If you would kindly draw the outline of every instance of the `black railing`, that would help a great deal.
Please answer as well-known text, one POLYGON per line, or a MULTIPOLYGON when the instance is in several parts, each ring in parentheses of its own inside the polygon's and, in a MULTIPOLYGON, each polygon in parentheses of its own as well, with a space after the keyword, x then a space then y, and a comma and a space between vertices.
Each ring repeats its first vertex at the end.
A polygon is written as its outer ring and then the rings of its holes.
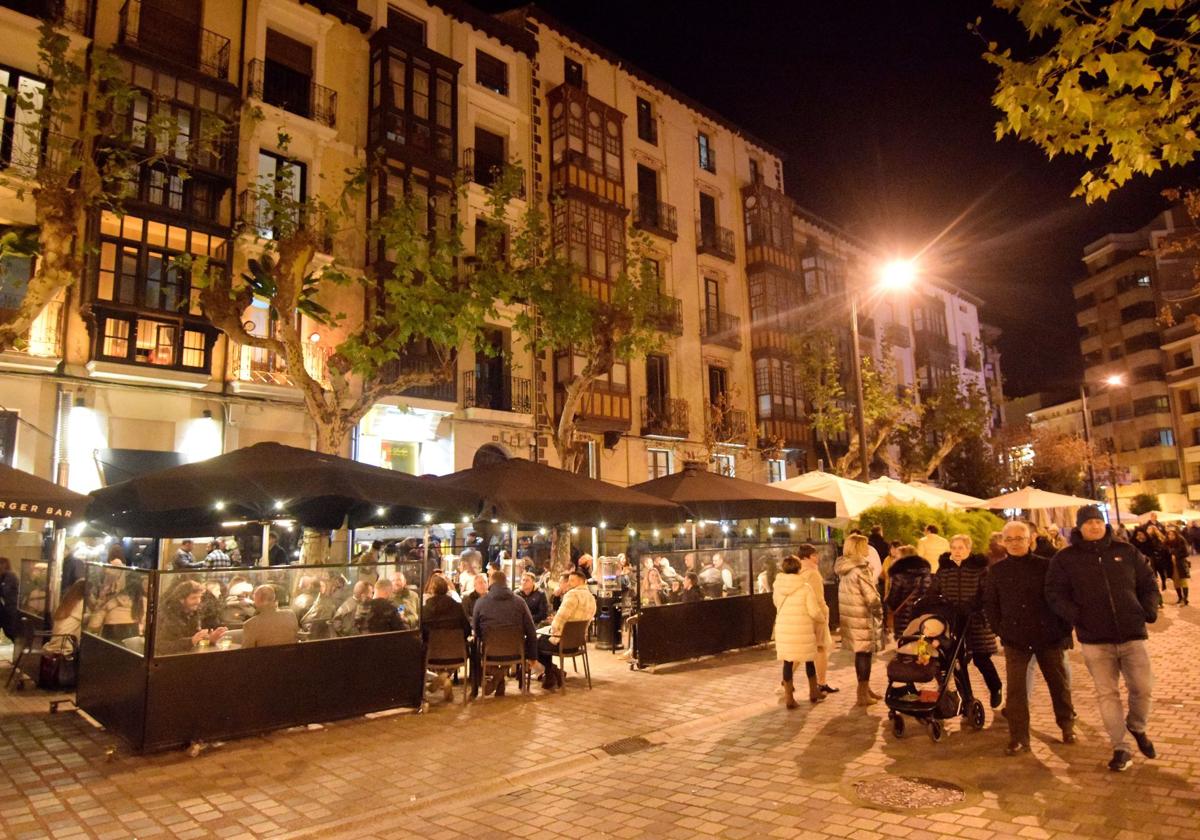
POLYGON ((697 221, 697 252, 703 254, 710 254, 731 261, 735 260, 734 240, 732 230, 714 225, 710 225, 697 221))
POLYGON ((160 6, 146 7, 138 0, 126 0, 119 13, 119 44, 130 46, 164 59, 193 68, 220 80, 228 80, 230 54, 230 40, 167 11, 160 6))
MULTIPOLYGON (((463 177, 486 188, 492 186, 499 178, 508 161, 499 158, 477 155, 475 148, 468 148, 461 151, 461 166, 463 177)), ((526 180, 522 179, 517 192, 517 198, 526 199, 526 180)))
POLYGON ((701 338, 704 343, 714 343, 734 349, 741 349, 740 319, 728 313, 706 308, 701 314, 701 338))
POLYGON ((736 443, 746 441, 748 434, 747 414, 744 410, 734 409, 718 410, 710 407, 707 413, 707 419, 714 438, 717 442, 728 443, 736 443))
POLYGON ((251 230, 260 238, 274 240, 298 230, 312 230, 318 233, 318 248, 323 253, 332 253, 332 240, 331 231, 327 229, 326 217, 318 206, 311 204, 291 204, 285 200, 276 207, 257 190, 244 190, 238 195, 237 210, 237 219, 245 229, 251 230))
POLYGON ((908 348, 911 346, 911 336, 907 327, 902 324, 894 323, 888 323, 884 330, 884 340, 893 347, 908 348))
POLYGON ((391 360, 384 364, 381 371, 381 380, 393 382, 405 376, 418 375, 427 375, 438 380, 424 385, 415 385, 405 389, 401 395, 448 402, 457 402, 456 382, 440 359, 422 355, 410 356, 404 355, 391 360))
POLYGON ((659 294, 650 306, 650 319, 658 329, 676 335, 682 334, 682 307, 680 299, 666 295, 659 294))
POLYGON ((654 233, 673 240, 677 239, 677 213, 675 207, 660 200, 655 196, 636 194, 632 197, 634 201, 634 227, 654 233))
POLYGON ((330 127, 336 127, 337 92, 311 81, 306 84, 288 84, 286 80, 275 80, 271 67, 262 59, 253 59, 248 66, 247 95, 297 115, 330 127))
POLYGON ((59 23, 81 32, 86 32, 90 17, 91 3, 86 0, 2 0, 1 5, 32 17, 59 23))
POLYGON ((687 438, 689 434, 689 425, 688 402, 683 399, 664 397, 641 397, 642 436, 651 435, 676 438, 687 438))
POLYGON ((528 414, 532 414, 532 382, 526 378, 509 376, 493 377, 478 377, 475 371, 467 371, 462 374, 463 386, 463 407, 474 407, 500 411, 528 414))

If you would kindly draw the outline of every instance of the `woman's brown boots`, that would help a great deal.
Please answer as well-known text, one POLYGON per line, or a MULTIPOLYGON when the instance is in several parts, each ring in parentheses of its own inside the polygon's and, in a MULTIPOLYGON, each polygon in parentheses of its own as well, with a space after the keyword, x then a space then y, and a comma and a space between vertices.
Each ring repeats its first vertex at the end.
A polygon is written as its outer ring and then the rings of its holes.
POLYGON ((863 681, 858 683, 857 700, 855 705, 864 707, 872 705, 878 702, 877 698, 870 690, 868 682, 863 681))
POLYGON ((783 681, 782 683, 785 702, 785 707, 788 709, 795 709, 799 707, 794 696, 794 685, 792 681, 783 681))
POLYGON ((815 704, 824 700, 824 695, 820 688, 816 675, 808 675, 809 699, 811 703, 815 704))

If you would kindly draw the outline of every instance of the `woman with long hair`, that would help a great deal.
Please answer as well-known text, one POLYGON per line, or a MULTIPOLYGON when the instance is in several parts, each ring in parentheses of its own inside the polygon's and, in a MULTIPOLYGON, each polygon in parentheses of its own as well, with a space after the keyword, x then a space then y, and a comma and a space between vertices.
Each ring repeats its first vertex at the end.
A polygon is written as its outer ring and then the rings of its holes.
POLYGON ((44 646, 44 650, 54 653, 70 652, 73 648, 64 638, 69 636, 73 638, 76 647, 81 636, 86 580, 80 579, 71 584, 65 592, 53 614, 51 637, 44 646))
POLYGON ((134 574, 127 578, 122 591, 110 596, 95 608, 89 617, 88 624, 88 632, 97 633, 103 638, 117 642, 143 633, 145 609, 145 598, 143 584, 140 576, 134 574))
POLYGON ((856 706, 870 706, 882 698, 870 690, 869 684, 872 655, 882 647, 882 603, 870 569, 868 539, 860 534, 847 536, 842 556, 836 562, 835 571, 839 579, 839 623, 844 647, 854 652, 858 689, 856 706))

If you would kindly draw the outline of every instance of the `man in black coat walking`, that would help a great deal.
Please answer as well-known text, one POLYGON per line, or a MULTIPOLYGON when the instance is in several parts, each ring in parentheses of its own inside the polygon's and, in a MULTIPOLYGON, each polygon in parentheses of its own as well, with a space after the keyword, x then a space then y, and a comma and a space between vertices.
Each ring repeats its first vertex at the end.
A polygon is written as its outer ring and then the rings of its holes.
POLYGON ((1006 556, 991 567, 984 586, 984 606, 990 626, 999 636, 1004 649, 1008 688, 1005 713, 1010 735, 1006 755, 1016 755, 1029 752, 1030 730, 1027 678, 1031 658, 1035 658, 1050 691, 1056 721, 1061 729, 1064 744, 1074 743, 1073 719, 1074 715, 1064 653, 1070 642, 1071 628, 1049 608, 1044 595, 1045 579, 1050 560, 1031 553, 1030 529, 1025 523, 1013 521, 1006 524, 1001 533, 1006 556))
POLYGON ((1134 547, 1114 540, 1097 507, 1084 505, 1077 513, 1077 529, 1072 532, 1071 543, 1052 558, 1046 577, 1045 597, 1053 612, 1074 626, 1087 666, 1097 690, 1100 712, 1114 750, 1109 769, 1119 772, 1127 769, 1133 762, 1125 737, 1127 729, 1144 755, 1154 759, 1157 753, 1145 730, 1151 707, 1152 672, 1146 644, 1147 624, 1156 621, 1159 595, 1156 579, 1148 563, 1134 547), (1128 689, 1128 715, 1123 707, 1119 686, 1122 677, 1128 689))

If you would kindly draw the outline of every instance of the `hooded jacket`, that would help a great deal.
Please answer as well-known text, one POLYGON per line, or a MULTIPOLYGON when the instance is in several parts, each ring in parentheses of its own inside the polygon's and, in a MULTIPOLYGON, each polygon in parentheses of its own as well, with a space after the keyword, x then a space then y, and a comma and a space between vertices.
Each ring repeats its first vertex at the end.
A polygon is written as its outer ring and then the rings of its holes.
POLYGON ((1049 558, 1032 553, 1021 556, 1008 555, 989 569, 984 588, 984 608, 990 625, 998 634, 1004 646, 1029 651, 1067 647, 1070 643, 1071 628, 1049 606, 1045 598, 1045 579, 1050 562, 1049 558))
POLYGON ((1084 540, 1078 529, 1072 531, 1070 545, 1057 553, 1050 561, 1045 584, 1045 599, 1055 613, 1073 626, 1080 642, 1087 644, 1117 644, 1147 638, 1146 624, 1156 622, 1159 594, 1155 574, 1146 560, 1135 547, 1113 539, 1111 527, 1107 527, 1103 538, 1093 541, 1084 540))
POLYGON ((772 596, 776 611, 774 634, 777 659, 781 661, 806 662, 815 660, 819 641, 826 635, 821 632, 826 621, 822 595, 815 593, 808 579, 800 573, 781 574, 776 576, 772 596))
POLYGON ((915 555, 899 559, 893 563, 889 570, 890 585, 886 605, 895 612, 894 623, 895 632, 899 637, 913 617, 916 605, 932 586, 933 578, 931 564, 920 556, 915 555))
POLYGON ((932 590, 941 595, 970 616, 967 633, 967 648, 973 654, 995 654, 998 648, 996 638, 983 611, 983 585, 988 572, 987 558, 980 554, 971 554, 960 564, 955 563, 947 552, 940 559, 932 590))
POLYGON ((838 596, 839 608, 839 627, 845 647, 857 653, 871 653, 881 649, 882 605, 877 590, 872 579, 867 558, 851 558, 843 555, 837 560, 835 571, 839 578, 838 596))
POLYGON ((472 615, 472 625, 476 639, 486 641, 488 628, 506 625, 523 628, 527 654, 527 658, 536 658, 536 629, 529 608, 523 599, 517 597, 507 585, 502 583, 492 583, 489 588, 488 593, 476 602, 472 615))

